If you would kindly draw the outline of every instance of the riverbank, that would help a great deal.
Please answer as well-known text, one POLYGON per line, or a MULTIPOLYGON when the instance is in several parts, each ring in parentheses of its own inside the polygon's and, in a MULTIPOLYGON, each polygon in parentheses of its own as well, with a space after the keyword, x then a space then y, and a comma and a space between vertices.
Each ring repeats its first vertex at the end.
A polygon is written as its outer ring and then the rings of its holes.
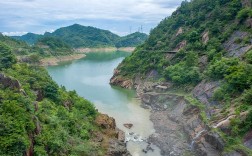
POLYGON ((45 58, 41 59, 39 64, 42 66, 51 66, 58 65, 58 63, 63 62, 71 61, 73 60, 77 60, 85 57, 87 55, 83 54, 74 54, 70 55, 64 56, 59 56, 55 57, 45 58))
POLYGON ((113 47, 106 47, 102 48, 79 48, 73 50, 78 53, 83 53, 98 52, 109 52, 120 51, 129 52, 133 52, 135 49, 135 47, 123 47, 119 48, 113 47))
MULTIPOLYGON (((147 74, 147 78, 143 79, 139 76, 137 76, 133 79, 128 79, 120 76, 120 71, 115 70, 114 75, 111 79, 110 83, 114 85, 123 86, 121 87, 136 89, 138 97, 142 100, 142 107, 152 110, 150 118, 154 125, 155 133, 148 138, 148 142, 152 143, 160 148, 162 155, 170 155, 174 156, 181 155, 209 155, 220 156, 224 148, 225 144, 218 133, 211 131, 212 125, 206 122, 205 107, 205 103, 202 101, 207 101, 211 98, 218 83, 205 84, 203 81, 199 86, 197 86, 189 93, 185 95, 174 92, 175 87, 172 83, 166 82, 159 82, 157 72, 153 71, 147 74), (207 98, 202 99, 201 95, 207 95, 207 98), (200 99, 199 101, 195 99, 200 99)), ((207 111, 217 111, 211 108, 210 107, 207 111)))

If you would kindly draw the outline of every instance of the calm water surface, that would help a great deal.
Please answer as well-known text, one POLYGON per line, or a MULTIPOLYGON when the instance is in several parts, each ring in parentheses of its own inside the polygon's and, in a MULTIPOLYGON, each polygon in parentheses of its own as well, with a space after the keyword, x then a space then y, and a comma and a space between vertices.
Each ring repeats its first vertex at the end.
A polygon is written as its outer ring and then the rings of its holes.
POLYGON ((83 59, 71 62, 61 64, 57 66, 52 66, 47 68, 48 72, 57 83, 64 86, 69 90, 76 90, 79 95, 93 102, 99 112, 107 114, 115 118, 118 129, 119 128, 126 132, 126 139, 130 140, 127 144, 127 148, 133 156, 156 156, 160 155, 160 150, 155 146, 151 145, 155 150, 146 154, 142 152, 142 149, 146 148, 147 144, 144 140, 151 134, 155 132, 152 122, 149 119, 150 114, 149 110, 144 109, 140 107, 140 101, 135 98, 136 95, 134 91, 120 88, 109 85, 109 81, 113 74, 113 71, 124 58, 131 54, 126 52, 97 52, 93 53, 90 53, 83 59), (134 126, 129 130, 122 125, 125 123, 132 123, 134 126), (129 132, 134 132, 134 135, 130 135, 129 132))

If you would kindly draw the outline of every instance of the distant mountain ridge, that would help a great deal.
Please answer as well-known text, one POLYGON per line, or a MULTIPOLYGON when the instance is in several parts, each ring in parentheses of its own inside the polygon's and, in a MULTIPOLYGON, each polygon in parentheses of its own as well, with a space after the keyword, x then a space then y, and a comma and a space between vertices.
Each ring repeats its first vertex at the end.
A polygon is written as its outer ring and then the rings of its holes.
POLYGON ((55 31, 51 33, 47 32, 43 35, 38 35, 33 33, 29 33, 22 36, 12 36, 12 38, 19 40, 24 41, 28 44, 32 45, 36 44, 41 41, 40 40, 44 38, 51 37, 59 39, 66 44, 73 48, 88 48, 109 47, 135 47, 143 43, 148 37, 148 35, 143 33, 138 32, 122 37, 119 36, 107 30, 105 30, 89 26, 84 26, 77 24, 75 24, 70 26, 60 28, 55 31))

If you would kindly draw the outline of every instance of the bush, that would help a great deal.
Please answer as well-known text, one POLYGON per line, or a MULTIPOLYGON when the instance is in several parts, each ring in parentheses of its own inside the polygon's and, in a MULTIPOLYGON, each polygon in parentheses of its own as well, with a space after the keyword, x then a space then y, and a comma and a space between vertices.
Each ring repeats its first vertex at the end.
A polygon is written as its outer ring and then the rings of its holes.
POLYGON ((250 8, 245 8, 241 10, 240 10, 237 15, 237 17, 240 21, 244 21, 246 18, 251 17, 252 17, 252 9, 250 8))
POLYGON ((167 79, 171 79, 174 83, 181 84, 188 84, 192 83, 195 84, 201 80, 201 75, 199 71, 199 68, 194 66, 192 67, 186 66, 186 64, 185 62, 181 62, 177 64, 176 65, 167 67, 165 70, 165 76, 167 79))
POLYGON ((246 53, 245 58, 245 59, 248 63, 252 64, 252 50, 250 50, 250 51, 246 53))
POLYGON ((215 79, 220 79, 224 78, 225 74, 227 74, 228 71, 227 70, 232 66, 238 65, 239 61, 238 59, 234 58, 223 58, 220 60, 218 60, 214 62, 208 67, 207 71, 207 75, 212 78, 215 79))

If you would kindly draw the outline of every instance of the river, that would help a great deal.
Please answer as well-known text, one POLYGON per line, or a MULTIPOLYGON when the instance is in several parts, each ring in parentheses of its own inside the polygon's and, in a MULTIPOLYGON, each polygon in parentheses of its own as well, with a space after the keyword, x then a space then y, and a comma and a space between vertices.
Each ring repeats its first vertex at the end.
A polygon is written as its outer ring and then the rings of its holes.
POLYGON ((65 86, 67 90, 76 90, 79 95, 89 100, 94 103, 99 112, 107 114, 110 116, 115 118, 117 126, 126 133, 126 139, 130 140, 127 144, 127 148, 133 156, 160 156, 160 150, 156 146, 152 145, 151 146, 155 151, 149 151, 146 155, 142 150, 146 148, 147 144, 146 142, 141 140, 146 140, 148 136, 155 132, 153 124, 149 119, 150 114, 149 110, 144 109, 140 107, 140 101, 136 99, 136 95, 135 91, 131 90, 124 89, 110 85, 109 81, 113 74, 113 71, 126 56, 131 54, 127 52, 118 52, 98 52, 88 53, 86 57, 82 59, 70 62, 62 63, 56 66, 47 67, 47 69, 52 78, 60 85, 65 86), (132 129, 127 129, 122 125, 126 123, 132 123, 133 125, 132 129), (132 131, 135 134, 130 135, 132 131))

